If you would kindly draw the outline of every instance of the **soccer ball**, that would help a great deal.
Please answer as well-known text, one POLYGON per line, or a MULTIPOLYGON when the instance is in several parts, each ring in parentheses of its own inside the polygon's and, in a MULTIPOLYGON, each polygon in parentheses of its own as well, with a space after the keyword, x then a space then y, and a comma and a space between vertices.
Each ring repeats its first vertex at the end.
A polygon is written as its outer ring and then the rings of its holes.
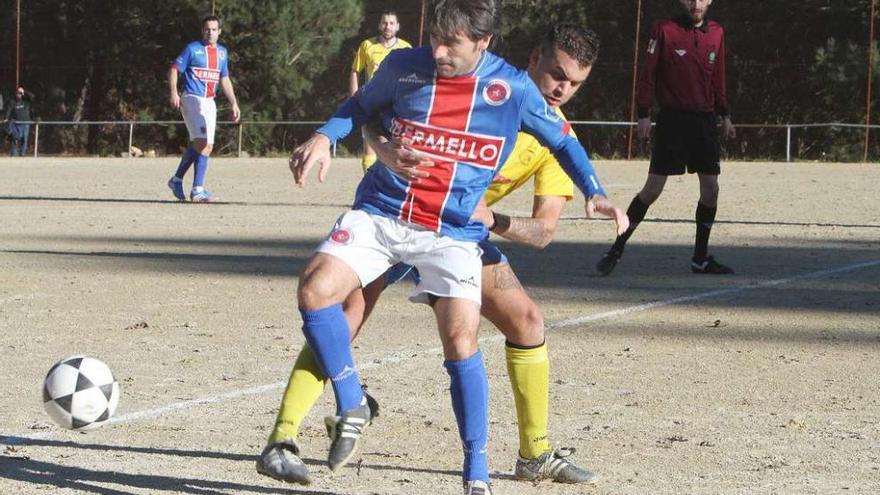
POLYGON ((107 422, 113 415, 119 402, 120 392, 119 385, 108 366, 100 360, 84 356, 70 356, 56 363, 48 372, 43 385, 43 396, 44 408, 55 423, 64 428, 81 431, 93 429, 107 422))

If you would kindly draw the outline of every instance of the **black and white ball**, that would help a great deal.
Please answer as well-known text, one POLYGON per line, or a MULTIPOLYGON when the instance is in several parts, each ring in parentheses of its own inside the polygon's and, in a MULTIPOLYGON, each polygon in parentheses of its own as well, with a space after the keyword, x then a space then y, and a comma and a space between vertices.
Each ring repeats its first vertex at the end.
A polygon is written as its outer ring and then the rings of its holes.
POLYGON ((83 356, 70 356, 52 366, 45 379, 43 389, 44 408, 55 423, 64 428, 75 430, 87 430, 95 428, 107 422, 113 415, 118 405, 120 394, 119 385, 109 367, 103 362, 94 358, 83 356))

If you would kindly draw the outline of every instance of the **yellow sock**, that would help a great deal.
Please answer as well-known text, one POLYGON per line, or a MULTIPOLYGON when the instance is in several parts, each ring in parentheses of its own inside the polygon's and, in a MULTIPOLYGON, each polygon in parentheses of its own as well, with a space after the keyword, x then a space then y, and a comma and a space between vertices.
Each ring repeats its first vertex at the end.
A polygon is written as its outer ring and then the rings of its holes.
POLYGON ((520 443, 520 455, 525 458, 534 459, 550 449, 547 427, 549 415, 549 361, 546 343, 538 347, 529 349, 519 349, 506 344, 506 358, 509 377, 512 386, 517 415, 520 443))
POLYGON ((365 174, 369 168, 377 161, 377 155, 363 155, 362 160, 362 166, 365 174))
POLYGON ((301 350, 296 361, 283 396, 280 408, 273 431, 268 440, 269 445, 288 439, 293 440, 297 438, 300 425, 324 390, 325 378, 310 348, 306 345, 301 350))

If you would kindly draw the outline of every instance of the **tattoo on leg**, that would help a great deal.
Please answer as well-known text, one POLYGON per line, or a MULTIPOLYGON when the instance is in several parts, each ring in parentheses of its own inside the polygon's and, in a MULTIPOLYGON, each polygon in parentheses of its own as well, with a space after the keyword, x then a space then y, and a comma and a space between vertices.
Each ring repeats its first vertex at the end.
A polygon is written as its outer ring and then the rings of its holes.
POLYGON ((516 289, 521 289, 521 285, 512 269, 510 269, 509 265, 503 264, 499 264, 493 268, 494 288, 503 290, 516 289))

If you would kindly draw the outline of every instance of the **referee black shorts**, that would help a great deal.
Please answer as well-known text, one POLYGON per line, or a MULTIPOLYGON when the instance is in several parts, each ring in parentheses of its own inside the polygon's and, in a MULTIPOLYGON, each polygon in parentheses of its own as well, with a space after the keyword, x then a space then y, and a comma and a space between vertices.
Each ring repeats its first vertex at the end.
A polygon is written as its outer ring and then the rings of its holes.
POLYGON ((650 164, 649 173, 664 176, 697 173, 716 175, 720 174, 720 154, 718 130, 714 113, 682 111, 662 108, 657 115, 653 147, 650 164))

